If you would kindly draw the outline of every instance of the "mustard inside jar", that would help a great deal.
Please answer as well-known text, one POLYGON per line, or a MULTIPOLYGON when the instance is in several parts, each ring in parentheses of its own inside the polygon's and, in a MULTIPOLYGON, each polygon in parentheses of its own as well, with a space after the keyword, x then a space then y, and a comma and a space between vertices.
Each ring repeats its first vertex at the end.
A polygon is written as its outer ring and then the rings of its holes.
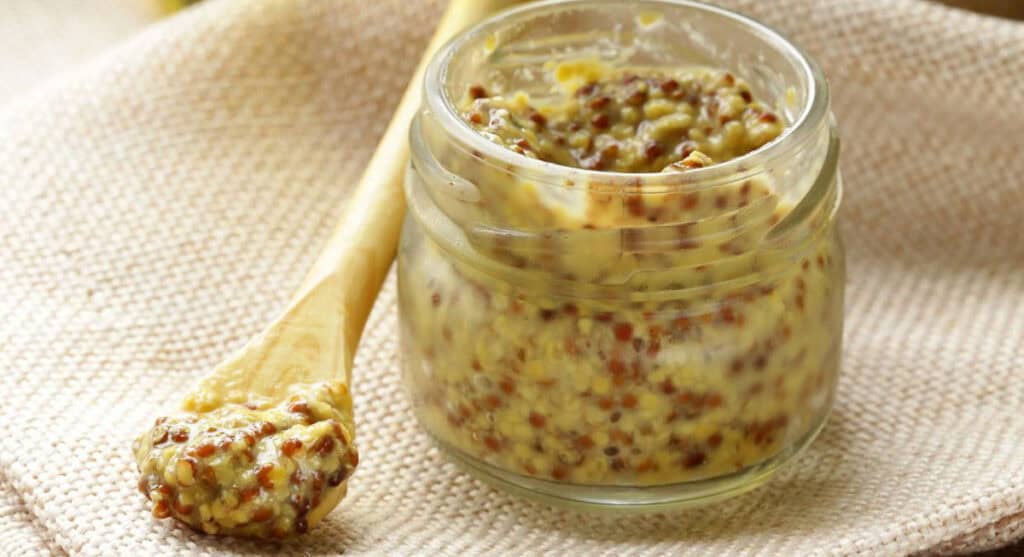
POLYGON ((405 184, 409 209, 399 250, 400 327, 403 376, 419 421, 445 452, 490 483, 556 503, 628 509, 658 509, 712 500, 757 487, 813 440, 829 416, 838 373, 843 319, 844 255, 836 224, 841 189, 836 131, 822 72, 799 48, 761 24, 726 10, 684 1, 613 2, 582 0, 539 3, 505 13, 463 33, 439 52, 426 73, 424 103, 410 133, 412 157, 405 184))

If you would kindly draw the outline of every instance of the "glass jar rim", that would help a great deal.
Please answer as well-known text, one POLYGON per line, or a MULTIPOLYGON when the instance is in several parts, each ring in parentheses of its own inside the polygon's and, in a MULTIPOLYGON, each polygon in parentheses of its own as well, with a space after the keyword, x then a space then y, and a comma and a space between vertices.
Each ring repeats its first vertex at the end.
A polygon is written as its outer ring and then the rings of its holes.
POLYGON ((746 179, 760 172, 759 168, 785 156, 812 139, 829 114, 829 91, 827 82, 820 68, 804 50, 774 29, 752 18, 727 9, 692 0, 639 0, 634 2, 638 10, 660 6, 691 9, 727 18, 765 36, 798 65, 809 87, 803 109, 792 125, 786 126, 782 134, 762 147, 734 159, 680 173, 653 172, 647 173, 630 173, 590 170, 561 165, 524 156, 489 140, 471 127, 461 116, 453 98, 448 94, 445 86, 449 63, 469 43, 519 20, 568 7, 582 7, 618 4, 620 0, 542 0, 504 11, 460 33, 440 48, 427 67, 423 85, 425 107, 459 142, 498 164, 515 169, 516 173, 540 183, 560 183, 570 174, 574 181, 606 185, 614 188, 632 185, 639 179, 652 186, 660 185, 669 186, 684 184, 690 190, 697 184, 709 186, 724 182, 746 179))

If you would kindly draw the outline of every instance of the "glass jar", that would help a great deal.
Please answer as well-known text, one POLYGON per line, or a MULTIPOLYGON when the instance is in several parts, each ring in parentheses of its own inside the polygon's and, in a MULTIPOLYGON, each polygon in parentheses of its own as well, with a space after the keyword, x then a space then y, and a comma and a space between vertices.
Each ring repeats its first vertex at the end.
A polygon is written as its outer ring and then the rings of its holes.
POLYGON ((625 509, 659 509, 734 495, 757 486, 814 439, 829 414, 838 373, 843 313, 844 253, 835 223, 840 197, 837 138, 825 79, 808 55, 774 31, 741 15, 699 3, 675 0, 614 1, 586 0, 537 3, 504 13, 461 34, 438 53, 426 73, 424 103, 411 128, 411 163, 405 184, 409 209, 398 253, 402 373, 420 423, 449 455, 485 481, 551 502, 625 509), (491 142, 464 122, 455 103, 473 83, 540 96, 552 91, 551 63, 585 59, 615 66, 674 68, 697 65, 727 69, 742 77, 789 125, 779 138, 739 158, 688 172, 631 174, 591 171, 538 161, 491 142))

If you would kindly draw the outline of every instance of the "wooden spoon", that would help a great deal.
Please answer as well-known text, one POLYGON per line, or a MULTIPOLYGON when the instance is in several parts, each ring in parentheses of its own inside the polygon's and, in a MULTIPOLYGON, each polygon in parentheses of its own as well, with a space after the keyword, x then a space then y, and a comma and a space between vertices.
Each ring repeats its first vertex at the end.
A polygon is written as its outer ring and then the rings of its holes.
POLYGON ((182 415, 161 419, 135 442, 134 449, 141 475, 139 489, 153 501, 153 515, 161 518, 171 516, 208 533, 261 537, 281 537, 306 531, 320 521, 345 495, 347 480, 359 460, 353 443, 354 421, 349 390, 354 353, 373 302, 394 257, 405 208, 401 183, 409 156, 407 134, 411 119, 421 102, 421 84, 427 62, 435 51, 456 32, 515 1, 511 0, 452 0, 355 192, 347 202, 339 224, 284 312, 241 350, 221 363, 185 397, 182 415))

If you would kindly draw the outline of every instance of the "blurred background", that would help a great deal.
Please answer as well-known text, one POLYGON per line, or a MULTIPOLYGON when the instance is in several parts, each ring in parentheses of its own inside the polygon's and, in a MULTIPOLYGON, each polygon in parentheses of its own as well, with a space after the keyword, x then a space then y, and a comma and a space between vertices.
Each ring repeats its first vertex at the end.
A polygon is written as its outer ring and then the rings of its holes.
MULTIPOLYGON (((57 74, 75 67, 99 54, 106 48, 136 33, 144 27, 201 0, 1 0, 0 5, 0 108, 19 94, 57 74)), ((924 2, 938 1, 958 9, 966 9, 997 17, 1024 19, 1024 0, 914 0, 924 2)))

